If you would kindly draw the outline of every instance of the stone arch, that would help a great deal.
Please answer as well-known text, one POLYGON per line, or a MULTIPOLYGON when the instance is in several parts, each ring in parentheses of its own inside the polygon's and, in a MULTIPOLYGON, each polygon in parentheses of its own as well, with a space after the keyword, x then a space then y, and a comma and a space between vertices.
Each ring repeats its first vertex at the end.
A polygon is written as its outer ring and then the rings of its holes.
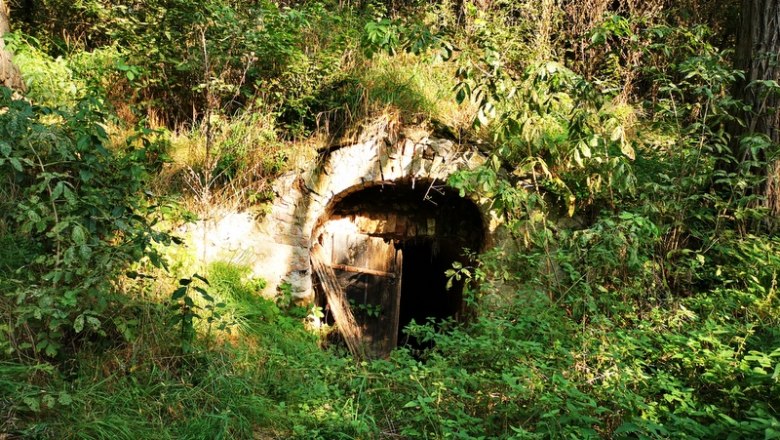
POLYGON ((298 298, 329 305, 335 320, 346 320, 339 327, 350 349, 358 353, 363 346, 370 356, 384 356, 402 340, 401 329, 413 319, 420 322, 429 318, 444 319, 458 316, 464 309, 462 298, 463 285, 448 290, 444 273, 455 261, 470 262, 463 254, 464 247, 478 252, 488 244, 494 225, 490 213, 479 200, 459 197, 457 191, 447 186, 447 179, 456 171, 473 169, 485 163, 486 159, 474 146, 458 144, 450 140, 426 137, 416 140, 385 135, 326 152, 317 167, 282 184, 280 194, 290 187, 288 194, 280 198, 281 218, 287 220, 290 236, 298 245, 307 244, 296 252, 301 258, 295 258, 284 280, 298 298), (316 275, 309 260, 302 256, 309 255, 317 268, 316 275))
POLYGON ((325 317, 328 323, 339 322, 342 335, 349 346, 363 345, 370 355, 383 356, 399 344, 419 345, 419 341, 411 339, 401 331, 413 320, 421 324, 429 319, 441 320, 461 317, 465 311, 462 282, 450 283, 444 272, 456 262, 466 266, 474 262, 463 250, 481 251, 488 238, 482 211, 473 200, 459 196, 456 191, 443 185, 435 186, 436 180, 415 180, 404 178, 388 182, 376 182, 354 187, 333 197, 312 232, 312 258, 315 263, 315 302, 324 308, 331 306, 325 317), (344 334, 344 320, 356 331, 344 334), (349 308, 357 319, 345 316, 349 308))
MULTIPOLYGON (((251 266, 254 276, 264 278, 267 282, 266 294, 273 295, 280 290, 290 293, 295 301, 310 302, 314 299, 310 253, 316 228, 321 225, 328 212, 337 202, 357 193, 375 188, 402 186, 410 188, 446 187, 446 181, 455 171, 475 169, 487 160, 476 147, 424 135, 414 139, 409 136, 388 134, 385 127, 379 133, 365 138, 357 143, 323 152, 315 165, 308 169, 283 175, 274 182, 275 199, 262 218, 255 221, 250 213, 231 213, 219 218, 208 220, 209 234, 194 234, 209 238, 195 241, 197 255, 206 256, 206 261, 227 260, 251 266)), ((468 199, 479 211, 485 235, 483 244, 489 244, 497 222, 479 200, 468 199)))
MULTIPOLYGON (((485 156, 474 146, 455 143, 451 140, 426 137, 416 140, 405 138, 394 139, 389 135, 374 137, 360 143, 332 150, 323 154, 317 166, 300 174, 288 175, 278 181, 276 187, 278 196, 271 211, 270 219, 277 243, 295 246, 289 270, 279 282, 289 284, 295 297, 304 300, 311 300, 313 296, 311 281, 312 272, 308 259, 314 231, 323 220, 333 203, 354 193, 374 187, 404 184, 416 189, 419 185, 444 186, 450 175, 457 171, 474 169, 486 162, 485 156)), ((490 231, 492 223, 489 212, 481 208, 481 214, 485 230, 490 231)), ((483 206, 479 201, 470 199, 477 206, 483 206)), ((485 237, 485 243, 489 242, 489 237, 485 237)))
POLYGON ((308 172, 304 178, 303 185, 310 193, 311 200, 304 225, 304 233, 310 234, 332 200, 372 186, 390 184, 406 181, 415 187, 417 181, 444 184, 454 172, 466 169, 473 169, 485 162, 486 158, 474 146, 460 145, 445 139, 424 138, 415 142, 409 138, 394 142, 388 137, 380 137, 347 147, 343 147, 326 154, 320 166, 308 172))

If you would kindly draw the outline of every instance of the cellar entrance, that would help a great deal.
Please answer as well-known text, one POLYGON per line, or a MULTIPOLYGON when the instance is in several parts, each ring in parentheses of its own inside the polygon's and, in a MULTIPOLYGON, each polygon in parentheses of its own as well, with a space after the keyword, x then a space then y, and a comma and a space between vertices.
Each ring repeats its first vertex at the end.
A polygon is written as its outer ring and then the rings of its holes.
POLYGON ((418 181, 388 184, 362 189, 335 200, 318 228, 312 253, 317 300, 326 312, 326 319, 329 324, 336 324, 340 337, 352 351, 370 357, 383 357, 398 345, 408 344, 418 347, 418 341, 409 338, 402 330, 412 321, 423 323, 429 320, 459 319, 464 311, 462 283, 454 283, 448 288, 445 272, 457 261, 464 265, 471 264, 463 249, 481 251, 484 240, 484 228, 481 215, 474 203, 446 187, 418 181))
POLYGON ((404 334, 403 330, 412 321, 422 325, 430 319, 439 322, 448 318, 458 319, 463 311, 462 291, 463 287, 462 282, 456 282, 448 289, 445 271, 452 268, 452 263, 456 261, 467 263, 462 254, 464 249, 451 242, 432 239, 410 239, 403 242, 402 249, 404 254, 403 267, 403 278, 401 288, 398 339, 400 345, 410 345, 417 348, 421 345, 419 341, 404 334))

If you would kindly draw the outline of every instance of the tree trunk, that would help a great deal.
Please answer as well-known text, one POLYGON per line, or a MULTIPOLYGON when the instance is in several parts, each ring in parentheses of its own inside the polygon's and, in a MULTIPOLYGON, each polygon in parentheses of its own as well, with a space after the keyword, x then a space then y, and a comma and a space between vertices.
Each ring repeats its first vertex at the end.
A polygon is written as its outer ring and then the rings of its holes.
POLYGON ((0 85, 14 89, 18 91, 25 91, 25 86, 18 68, 13 63, 12 56, 10 52, 5 49, 5 44, 2 37, 5 33, 10 32, 10 15, 6 0, 0 0, 0 85))
MULTIPOLYGON (((780 143, 780 94, 776 91, 769 91, 766 87, 754 82, 769 80, 780 83, 780 0, 743 0, 740 25, 735 56, 735 66, 745 72, 745 79, 737 84, 736 96, 751 106, 752 111, 744 115, 745 126, 740 133, 734 133, 735 137, 740 134, 765 134, 775 147, 780 143)), ((773 217, 780 216, 780 161, 767 164, 767 182, 764 190, 767 205, 773 217)))

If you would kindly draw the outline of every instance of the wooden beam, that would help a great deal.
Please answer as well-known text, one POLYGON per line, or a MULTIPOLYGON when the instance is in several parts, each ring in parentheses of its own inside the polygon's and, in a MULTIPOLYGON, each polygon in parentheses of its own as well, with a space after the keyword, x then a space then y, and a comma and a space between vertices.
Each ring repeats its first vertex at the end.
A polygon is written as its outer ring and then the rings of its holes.
POLYGON ((395 258, 395 272, 394 277, 397 281, 394 289, 389 293, 395 296, 391 300, 393 304, 391 318, 391 322, 392 330, 390 344, 390 350, 398 346, 398 334, 400 322, 400 308, 402 282, 403 253, 400 249, 396 251, 395 258))
POLYGON ((396 278, 396 274, 394 273, 364 268, 352 266, 341 264, 333 264, 329 266, 333 269, 356 273, 362 273, 366 274, 391 278, 396 278))
POLYGON ((326 262, 321 245, 316 244, 312 247, 311 254, 311 260, 313 268, 318 277, 326 296, 327 301, 337 325, 338 330, 344 339, 350 351, 356 358, 361 359, 366 358, 366 353, 361 329, 354 317, 347 299, 343 288, 340 284, 333 270, 326 262))

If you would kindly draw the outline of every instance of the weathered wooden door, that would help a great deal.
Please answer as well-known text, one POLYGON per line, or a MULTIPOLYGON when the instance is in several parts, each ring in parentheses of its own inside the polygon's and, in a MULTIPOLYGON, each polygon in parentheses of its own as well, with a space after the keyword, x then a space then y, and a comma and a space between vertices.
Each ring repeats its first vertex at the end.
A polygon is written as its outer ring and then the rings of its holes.
POLYGON ((358 328, 357 336, 361 341, 367 355, 373 357, 384 357, 397 345, 402 267, 402 251, 396 248, 393 242, 359 233, 333 233, 323 238, 327 241, 323 245, 325 255, 330 254, 330 265, 346 298, 358 328))

